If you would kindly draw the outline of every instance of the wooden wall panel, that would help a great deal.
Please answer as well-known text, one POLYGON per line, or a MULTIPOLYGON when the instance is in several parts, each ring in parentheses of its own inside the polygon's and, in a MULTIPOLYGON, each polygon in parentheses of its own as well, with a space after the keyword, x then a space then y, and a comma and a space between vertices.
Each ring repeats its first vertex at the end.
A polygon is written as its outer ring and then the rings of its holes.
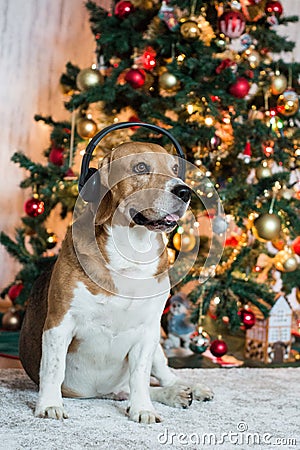
MULTIPOLYGON (((59 87, 59 78, 65 68, 65 64, 69 61, 85 68, 94 62, 94 41, 89 24, 87 11, 82 0, 21 0, 0 0, 0 130, 0 229, 14 236, 14 228, 20 224, 24 201, 28 198, 28 194, 19 188, 19 182, 24 178, 24 172, 9 160, 16 150, 22 150, 30 157, 37 161, 41 160, 42 151, 49 145, 49 128, 43 124, 35 122, 33 118, 35 114, 51 115, 58 120, 69 117, 63 106, 63 96, 59 87)), ((18 266, 1 245, 0 252, 0 289, 13 278, 18 266)), ((106 6, 110 3, 97 0, 98 4, 106 6)))
MULTIPOLYGON (((292 53, 286 54, 283 53, 279 56, 287 62, 291 62, 294 58, 295 61, 300 62, 300 35, 299 31, 300 27, 300 22, 295 22, 297 23, 292 23, 287 26, 279 26, 279 33, 284 36, 288 36, 290 40, 296 43, 295 49, 292 53)), ((287 16, 297 15, 300 19, 300 2, 293 0, 281 0, 281 3, 284 9, 284 15, 287 16)))
MULTIPOLYGON (((36 113, 50 115, 59 120, 69 116, 63 107, 63 97, 59 88, 59 78, 64 69, 66 62, 70 61, 82 67, 88 66, 94 62, 94 39, 89 27, 88 16, 83 0, 0 0, 0 128, 0 228, 13 236, 15 227, 20 223, 20 217, 23 213, 23 205, 28 196, 18 186, 25 173, 9 160, 16 150, 22 150, 36 161, 40 161, 42 152, 49 144, 49 128, 34 121, 33 117, 36 113)), ((0 289, 12 279, 18 267, 14 260, 10 258, 4 248, 0 248, 0 289)), ((296 59, 300 61, 300 43, 299 24, 283 28, 283 34, 288 34, 297 42, 296 59)), ((281 0, 287 14, 300 14, 300 3, 292 0, 281 0)), ((98 4, 108 7, 111 0, 97 0, 98 4)))

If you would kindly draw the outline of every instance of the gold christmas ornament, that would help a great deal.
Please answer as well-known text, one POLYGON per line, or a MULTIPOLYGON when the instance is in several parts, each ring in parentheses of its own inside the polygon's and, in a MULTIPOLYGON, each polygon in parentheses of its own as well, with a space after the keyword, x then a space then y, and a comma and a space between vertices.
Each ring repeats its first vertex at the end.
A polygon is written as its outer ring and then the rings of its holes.
POLYGON ((77 184, 72 184, 72 186, 70 188, 70 193, 73 195, 71 196, 77 197, 79 193, 78 188, 78 184, 76 183, 77 184))
POLYGON ((277 239, 279 236, 281 228, 281 221, 279 217, 275 214, 271 213, 262 213, 259 217, 255 219, 252 229, 254 236, 260 239, 266 240, 270 240, 277 239))
POLYGON ((179 82, 175 75, 171 74, 171 73, 167 71, 165 72, 159 76, 159 78, 158 83, 159 81, 159 87, 167 91, 175 91, 179 86, 179 82))
POLYGON ((289 89, 285 91, 279 96, 277 103, 277 109, 280 114, 284 116, 288 117, 292 116, 296 114, 299 108, 299 99, 297 93, 291 89, 289 89))
POLYGON ((197 23, 194 20, 188 19, 181 24, 180 28, 180 32, 183 38, 187 40, 188 41, 195 41, 199 39, 201 33, 197 23))
POLYGON ((173 244, 176 250, 184 252, 188 252, 194 249, 194 248, 196 244, 196 239, 194 235, 192 234, 185 233, 179 234, 181 233, 176 233, 173 238, 173 244))
POLYGON ((199 39, 205 44, 203 45, 210 46, 211 40, 215 38, 215 34, 213 29, 210 23, 206 19, 203 15, 196 16, 198 17, 190 16, 189 18, 181 19, 180 33, 184 39, 191 42, 195 41, 199 39))
POLYGON ((274 75, 271 79, 270 90, 273 95, 278 95, 282 94, 285 90, 287 86, 287 78, 282 74, 277 74, 279 75, 274 75))
POLYGON ((96 86, 102 83, 103 81, 103 77, 98 70, 90 68, 85 68, 87 69, 82 69, 78 74, 76 78, 76 83, 79 90, 84 91, 96 86))
POLYGON ((95 121, 86 117, 85 117, 78 119, 76 125, 76 129, 79 136, 84 139, 88 139, 93 137, 96 134, 97 130, 97 125, 95 121))
POLYGON ((2 320, 2 327, 6 330, 11 331, 15 331, 20 329, 22 320, 20 311, 13 307, 12 307, 3 315, 2 320))
POLYGON ((272 176, 272 172, 266 161, 263 161, 262 164, 257 167, 255 171, 256 177, 259 180, 271 177, 272 176))
POLYGON ((250 67, 254 69, 258 67, 260 63, 261 59, 259 52, 256 51, 256 50, 249 48, 251 49, 246 50, 245 52, 245 56, 248 60, 250 67))
POLYGON ((291 272, 295 271, 298 267, 298 262, 295 256, 291 250, 292 249, 286 248, 277 253, 275 257, 275 263, 274 265, 277 270, 284 272, 291 272))
POLYGON ((283 265, 285 272, 290 272, 295 271, 298 267, 298 262, 295 256, 290 256, 284 263, 283 265))

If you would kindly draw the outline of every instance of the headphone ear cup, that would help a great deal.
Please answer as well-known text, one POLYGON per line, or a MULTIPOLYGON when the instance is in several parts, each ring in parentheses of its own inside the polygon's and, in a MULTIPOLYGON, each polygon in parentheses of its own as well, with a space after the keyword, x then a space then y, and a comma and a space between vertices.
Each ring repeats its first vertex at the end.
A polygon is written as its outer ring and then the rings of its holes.
POLYGON ((80 194, 84 201, 93 203, 99 201, 100 197, 100 175, 99 171, 95 168, 89 168, 87 174, 85 178, 84 185, 80 192, 80 194))

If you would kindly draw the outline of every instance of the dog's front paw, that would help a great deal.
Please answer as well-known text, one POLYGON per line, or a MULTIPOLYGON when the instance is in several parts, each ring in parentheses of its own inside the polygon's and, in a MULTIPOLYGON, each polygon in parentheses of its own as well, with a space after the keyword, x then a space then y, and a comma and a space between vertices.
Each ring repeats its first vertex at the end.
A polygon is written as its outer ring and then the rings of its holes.
POLYGON ((162 421, 162 420, 154 410, 140 410, 129 407, 127 411, 128 414, 130 419, 136 422, 140 423, 149 424, 158 423, 162 421))
POLYGON ((193 398, 198 401, 208 401, 213 399, 214 395, 214 394, 211 389, 204 385, 200 384, 196 384, 192 386, 193 398))
POLYGON ((44 418, 51 418, 61 420, 67 418, 68 418, 68 416, 63 406, 39 406, 39 404, 36 408, 35 412, 35 416, 37 417, 44 418))

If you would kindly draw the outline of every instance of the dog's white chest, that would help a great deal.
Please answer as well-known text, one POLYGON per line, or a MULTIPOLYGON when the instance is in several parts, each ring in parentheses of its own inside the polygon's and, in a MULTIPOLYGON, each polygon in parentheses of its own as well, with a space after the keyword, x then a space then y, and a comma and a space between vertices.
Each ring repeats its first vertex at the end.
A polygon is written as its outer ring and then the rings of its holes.
MULTIPOLYGON (((106 247, 109 263, 109 267, 113 282, 116 288, 116 293, 126 298, 143 298, 161 295, 164 292, 167 296, 169 289, 169 285, 160 283, 153 277, 157 272, 161 255, 161 247, 156 233, 149 231, 143 227, 136 226, 132 228, 128 228, 119 226, 113 226, 110 231, 106 247)), ((166 268, 165 278, 169 277, 166 268)))
MULTIPOLYGON (((69 313, 75 322, 76 351, 68 353, 67 358, 65 384, 68 388, 74 390, 84 396, 96 396, 126 390, 128 379, 128 353, 133 346, 145 338, 145 330, 152 330, 153 336, 159 340, 159 321, 166 299, 165 294, 143 299, 132 299, 115 295, 110 296, 100 295, 96 296, 90 293, 84 284, 79 282, 74 292, 74 298, 69 313)), ((154 280, 165 291, 168 287, 168 279, 160 283, 154 280)))

